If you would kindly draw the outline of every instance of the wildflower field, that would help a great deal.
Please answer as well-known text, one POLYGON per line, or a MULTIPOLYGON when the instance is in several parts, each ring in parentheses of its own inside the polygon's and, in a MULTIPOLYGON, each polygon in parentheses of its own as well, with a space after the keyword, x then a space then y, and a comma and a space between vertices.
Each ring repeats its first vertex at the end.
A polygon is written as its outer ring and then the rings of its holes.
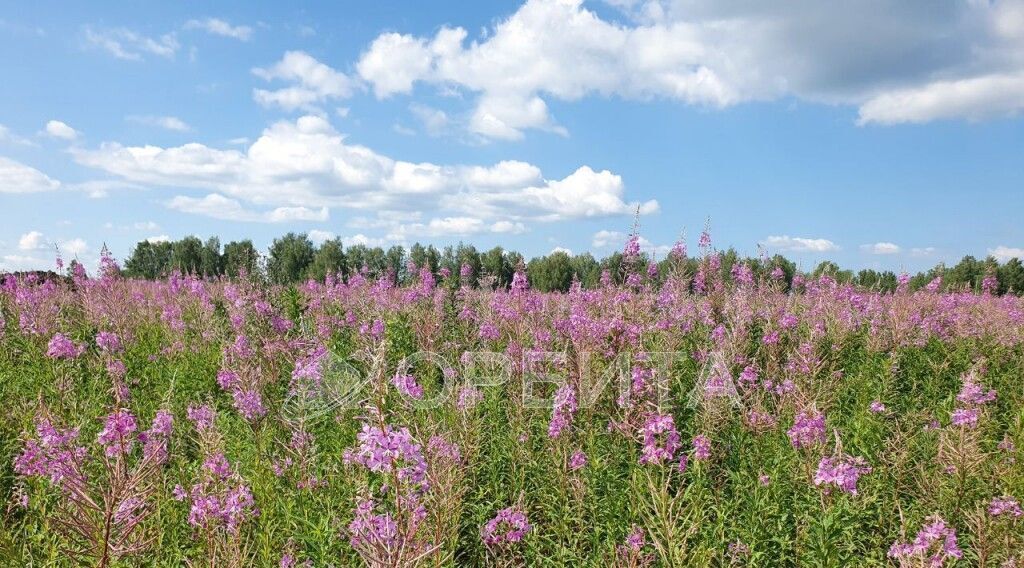
POLYGON ((521 267, 508 287, 466 285, 460 274, 408 266, 408 282, 359 274, 287 287, 269 285, 255 277, 215 280, 176 274, 154 281, 123 278, 110 257, 93 279, 78 269, 71 278, 5 277, 0 299, 0 566, 1016 566, 1024 562, 1024 464, 1024 298, 942 289, 939 282, 911 292, 904 278, 894 292, 885 293, 740 263, 726 270, 710 248, 693 264, 650 266, 628 244, 620 274, 593 288, 546 294, 532 290, 521 267))

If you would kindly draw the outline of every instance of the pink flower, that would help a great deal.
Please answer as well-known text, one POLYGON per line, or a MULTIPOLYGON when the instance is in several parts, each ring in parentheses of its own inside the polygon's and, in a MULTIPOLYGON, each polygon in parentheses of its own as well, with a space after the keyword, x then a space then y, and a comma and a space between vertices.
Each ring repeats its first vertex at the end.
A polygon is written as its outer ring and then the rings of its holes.
POLYGON ((187 417, 198 431, 203 432, 212 428, 215 418, 215 413, 210 405, 190 405, 187 410, 187 417))
POLYGON ((852 495, 857 495, 857 482, 860 476, 871 472, 872 468, 860 457, 840 456, 824 457, 820 460, 814 479, 814 484, 818 486, 825 485, 827 493, 829 485, 834 485, 843 491, 852 495))
POLYGON ((492 546, 519 542, 530 531, 531 527, 525 513, 515 507, 510 507, 501 510, 481 528, 481 538, 486 545, 492 546))
POLYGON ((423 388, 417 383, 416 379, 412 375, 396 374, 393 377, 391 382, 402 395, 418 400, 422 399, 424 392, 423 388))
POLYGON ((647 419, 644 426, 641 430, 644 445, 639 460, 640 464, 659 464, 666 461, 671 461, 681 446, 679 434, 674 425, 674 420, 671 415, 651 414, 647 419))
POLYGON ((823 414, 816 411, 804 412, 798 414, 795 419, 793 426, 786 432, 794 448, 798 449, 825 442, 826 437, 825 430, 825 418, 823 414))
POLYGON ((705 435, 696 435, 692 442, 694 449, 694 458, 699 461, 703 461, 709 459, 711 455, 711 442, 705 435))
POLYGON ((989 506, 988 511, 991 516, 996 517, 1004 515, 1008 515, 1012 517, 1017 518, 1024 516, 1024 512, 1016 499, 1009 497, 997 497, 992 500, 989 506))
POLYGON ((574 389, 569 385, 564 385, 556 391, 553 403, 552 417, 549 424, 548 433, 549 437, 555 439, 559 438, 565 429, 571 425, 572 419, 574 414, 577 409, 577 403, 574 389))
POLYGON ((99 433, 98 440, 99 444, 105 447, 105 452, 108 457, 113 457, 130 452, 134 442, 133 435, 137 428, 136 418, 127 410, 119 409, 106 417, 103 430, 99 433))
POLYGON ((73 359, 78 357, 84 353, 84 346, 77 344, 62 333, 56 333, 50 340, 48 344, 47 356, 54 359, 73 359))
POLYGON ((576 471, 586 466, 588 461, 587 457, 585 453, 581 451, 576 451, 570 458, 569 463, 569 467, 570 471, 576 471))
POLYGON ((930 518, 931 522, 923 527, 912 542, 896 542, 889 548, 888 557, 896 559, 902 558, 926 560, 929 566, 941 567, 947 559, 960 559, 964 555, 958 547, 955 529, 949 527, 941 517, 935 516, 930 518))

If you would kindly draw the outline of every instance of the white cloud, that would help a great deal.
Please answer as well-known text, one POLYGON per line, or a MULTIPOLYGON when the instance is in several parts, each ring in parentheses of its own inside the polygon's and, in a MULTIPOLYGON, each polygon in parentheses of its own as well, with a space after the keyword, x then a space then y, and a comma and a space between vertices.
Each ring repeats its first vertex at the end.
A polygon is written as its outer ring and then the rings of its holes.
POLYGON ((0 142, 9 142, 13 144, 27 146, 35 146, 36 144, 30 139, 17 135, 4 125, 0 124, 0 142))
POLYGON ((289 86, 276 90, 254 89, 253 96, 258 103, 264 106, 279 106, 289 111, 299 109, 311 110, 317 105, 332 99, 347 98, 352 94, 354 83, 348 76, 335 70, 302 51, 287 51, 279 62, 268 68, 255 68, 251 71, 257 76, 268 81, 281 80, 293 83, 289 86))
MULTIPOLYGON (((623 248, 629 235, 623 232, 607 230, 602 230, 595 233, 592 237, 591 246, 595 249, 607 249, 612 248, 619 249, 623 248)), ((666 255, 670 252, 672 247, 667 245, 657 245, 646 238, 642 236, 638 236, 638 243, 641 250, 657 257, 658 256, 666 255)))
POLYGON ((1018 113, 1024 106, 1024 4, 1011 0, 991 2, 909 3, 898 0, 880 0, 810 4, 805 2, 737 3, 714 0, 656 0, 612 3, 623 11, 623 18, 604 17, 585 7, 582 0, 529 0, 470 43, 466 29, 443 27, 431 38, 387 31, 374 39, 356 63, 356 70, 380 98, 411 93, 417 83, 477 95, 468 129, 486 138, 519 139, 528 128, 564 133, 549 112, 547 100, 574 101, 586 96, 613 96, 637 100, 657 98, 714 108, 745 102, 793 97, 814 102, 860 105, 860 122, 916 122, 944 118, 983 118, 1018 113))
POLYGON ((90 250, 86 241, 80 238, 73 238, 73 239, 58 241, 58 247, 62 253, 66 253, 75 256, 83 254, 90 250))
POLYGON ((344 247, 359 245, 370 247, 385 247, 388 243, 387 239, 369 237, 361 233, 351 236, 345 237, 341 237, 344 247))
POLYGON ((236 221, 279 223, 297 221, 326 221, 329 217, 328 208, 322 207, 319 211, 299 206, 279 207, 269 211, 261 212, 254 211, 244 208, 239 201, 216 194, 210 194, 202 198, 195 198, 187 196, 175 196, 166 204, 169 208, 188 213, 202 215, 218 219, 236 221))
POLYGON ((178 117, 170 116, 138 115, 128 115, 126 120, 139 124, 153 126, 173 131, 184 132, 190 131, 191 127, 178 117))
POLYGON ((601 230, 594 234, 592 240, 592 246, 599 249, 611 246, 619 247, 625 243, 627 236, 623 233, 615 231, 601 230))
POLYGON ((2 256, 2 262, 0 262, 0 269, 9 271, 28 270, 44 270, 52 266, 52 260, 25 255, 10 254, 2 256))
POLYGON ((420 122, 427 133, 433 136, 437 136, 444 132, 449 123, 449 118, 445 112, 419 103, 414 103, 409 106, 411 112, 420 122))
POLYGON ((24 251, 30 251, 43 249, 47 247, 48 243, 43 238, 43 233, 34 230, 22 235, 19 240, 18 249, 24 251))
POLYGON ((1024 72, 1011 74, 998 74, 948 81, 938 81, 921 86, 884 93, 870 99, 861 106, 858 120, 860 124, 873 123, 886 124, 909 123, 921 123, 939 119, 962 118, 977 120, 994 117, 1015 115, 1024 109, 1024 72))
POLYGON ((61 186, 60 182, 35 169, 0 155, 0 193, 31 193, 56 190, 61 186))
POLYGON ((766 247, 780 251, 799 252, 814 252, 818 253, 838 251, 840 247, 831 241, 823 238, 813 238, 791 237, 787 235, 781 236, 770 236, 760 243, 766 247))
POLYGON ((887 242, 876 242, 878 243, 860 245, 860 249, 864 252, 876 255, 891 255, 901 253, 901 247, 893 243, 887 242))
POLYGON ((170 242, 171 238, 167 235, 158 235, 154 236, 150 236, 145 239, 148 243, 155 244, 161 243, 170 242))
POLYGON ((306 234, 312 242, 319 245, 329 240, 336 238, 336 234, 334 232, 315 229, 310 231, 306 234))
POLYGON ((119 59, 134 61, 141 61, 145 55, 154 55, 170 59, 174 57, 180 45, 173 33, 165 34, 157 38, 147 37, 125 28, 98 30, 87 26, 84 30, 84 39, 87 46, 100 49, 119 59))
POLYGON ((49 136, 66 140, 73 140, 79 136, 79 132, 65 123, 57 120, 49 120, 45 126, 45 131, 49 136))
POLYGON ((245 151, 216 149, 196 142, 169 148, 153 146, 127 147, 107 142, 96 149, 72 148, 71 153, 80 164, 97 168, 137 184, 204 190, 218 195, 201 199, 183 197, 176 206, 222 219, 227 216, 251 219, 262 216, 244 210, 240 200, 261 206, 364 209, 392 215, 391 221, 384 219, 385 228, 392 229, 405 222, 396 218, 393 213, 426 210, 439 219, 467 217, 479 218, 482 225, 508 221, 498 229, 519 229, 516 223, 631 214, 638 209, 643 215, 658 211, 657 201, 627 201, 621 176, 583 166, 563 179, 544 179, 536 165, 508 160, 489 167, 464 165, 449 166, 395 160, 363 146, 348 143, 322 116, 303 116, 294 122, 284 121, 271 125, 245 151))
POLYGON ((596 172, 588 166, 582 166, 563 180, 547 180, 543 183, 509 191, 493 190, 469 196, 466 211, 503 209, 530 208, 544 213, 540 218, 551 221, 566 219, 628 214, 638 211, 643 215, 658 212, 658 202, 653 200, 641 203, 623 201, 624 187, 621 177, 606 170, 596 172))
POLYGON ((216 18, 207 18, 190 20, 184 24, 184 29, 199 29, 211 34, 235 39, 243 41, 248 41, 251 37, 254 31, 251 27, 242 25, 234 26, 223 20, 216 18))
POLYGON ((924 257, 933 255, 937 250, 935 247, 915 247, 910 249, 911 256, 924 257))
POLYGON ((132 229, 140 231, 155 231, 159 229, 159 225, 152 221, 140 221, 132 224, 132 229))
POLYGON ((1005 262, 1013 258, 1024 260, 1024 248, 1009 247, 1001 244, 993 249, 989 249, 988 253, 1001 262, 1005 262))
POLYGON ((494 233, 505 234, 521 234, 527 230, 525 225, 521 222, 499 221, 490 226, 490 231, 494 233))
POLYGON ((144 190, 143 186, 115 179, 105 179, 103 180, 92 180, 64 185, 65 188, 72 191, 79 191, 85 193, 90 199, 99 199, 108 197, 111 191, 121 191, 125 190, 136 191, 144 190))
POLYGON ((415 223, 403 225, 394 233, 388 236, 392 240, 403 240, 407 236, 445 237, 458 236, 468 236, 484 232, 487 227, 483 220, 473 217, 459 216, 455 217, 433 218, 427 224, 415 223))
POLYGON ((554 254, 560 252, 570 256, 572 256, 574 252, 570 249, 564 247, 556 246, 549 253, 549 255, 554 254))
POLYGON ((537 166, 525 162, 510 160, 506 160, 489 167, 476 166, 467 169, 465 175, 467 182, 472 185, 478 187, 497 190, 522 187, 542 182, 542 172, 537 166))

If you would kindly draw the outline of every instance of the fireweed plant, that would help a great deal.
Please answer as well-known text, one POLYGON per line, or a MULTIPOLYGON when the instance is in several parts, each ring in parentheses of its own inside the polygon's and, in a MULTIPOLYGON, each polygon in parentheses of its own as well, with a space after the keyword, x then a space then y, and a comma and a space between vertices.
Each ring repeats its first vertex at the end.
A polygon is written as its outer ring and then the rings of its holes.
POLYGON ((1024 562, 1024 455, 1024 299, 939 289, 939 283, 911 292, 904 277, 893 294, 839 284, 828 276, 789 275, 780 265, 735 263, 715 250, 705 231, 693 259, 682 242, 659 267, 642 254, 636 235, 624 247, 620 273, 606 272, 595 290, 573 286, 567 293, 538 293, 521 266, 507 288, 470 285, 471 268, 451 271, 408 265, 401 280, 364 271, 288 287, 270 286, 254 275, 214 281, 176 272, 159 281, 126 280, 108 253, 91 278, 77 263, 67 278, 3 275, 0 292, 0 564, 4 566, 887 566, 1016 566, 1024 562))

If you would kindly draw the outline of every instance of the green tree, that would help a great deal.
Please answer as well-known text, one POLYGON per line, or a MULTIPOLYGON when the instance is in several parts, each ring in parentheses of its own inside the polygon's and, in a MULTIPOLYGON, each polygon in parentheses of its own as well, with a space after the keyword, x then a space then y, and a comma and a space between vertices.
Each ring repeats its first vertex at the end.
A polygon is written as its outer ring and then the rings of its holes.
POLYGON ((527 273, 531 287, 543 292, 558 291, 564 292, 569 290, 573 279, 573 269, 572 260, 569 255, 562 251, 556 251, 547 256, 533 259, 529 262, 527 273))
POLYGON ((194 274, 201 275, 203 264, 203 243, 199 238, 190 235, 172 243, 170 268, 185 274, 194 274))
POLYGON ((342 243, 340 239, 335 238, 326 241, 322 243, 315 253, 311 264, 308 270, 308 277, 320 281, 324 281, 327 275, 336 275, 340 273, 344 277, 344 271, 346 264, 346 258, 342 247, 342 243))
POLYGON ((575 276, 583 287, 588 289, 592 289, 598 286, 600 279, 601 269, 600 265, 594 257, 589 253, 583 253, 572 257, 572 268, 575 276))
POLYGON ((315 253, 313 244, 305 233, 298 234, 290 232, 284 236, 274 240, 269 252, 267 263, 267 274, 272 282, 280 284, 294 283, 301 280, 312 263, 315 253))
POLYGON ((136 245, 125 263, 125 275, 130 277, 150 279, 154 279, 165 274, 169 270, 172 251, 172 244, 168 242, 160 242, 140 241, 136 245))
POLYGON ((204 276, 211 277, 215 277, 223 274, 223 261, 221 253, 221 247, 219 238, 214 236, 209 238, 204 245, 200 253, 201 259, 201 272, 204 276))
POLYGON ((222 273, 230 277, 237 277, 243 272, 250 275, 256 275, 258 266, 259 254, 251 240, 246 239, 241 241, 234 241, 227 243, 224 247, 222 257, 222 273))

